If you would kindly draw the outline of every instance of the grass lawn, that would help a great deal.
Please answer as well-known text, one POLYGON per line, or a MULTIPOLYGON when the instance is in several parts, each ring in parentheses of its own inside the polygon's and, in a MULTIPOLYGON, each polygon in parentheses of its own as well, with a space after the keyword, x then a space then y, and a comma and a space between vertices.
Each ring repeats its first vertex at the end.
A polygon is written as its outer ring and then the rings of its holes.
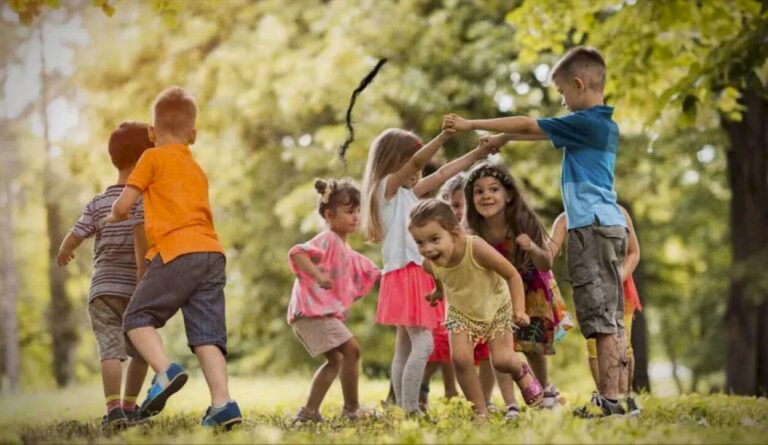
MULTIPOLYGON (((309 377, 302 376, 232 378, 231 391, 238 401, 245 417, 243 425, 228 433, 217 433, 197 426, 208 403, 208 395, 202 376, 193 374, 187 385, 171 398, 165 410, 150 423, 107 437, 100 432, 100 418, 103 413, 101 386, 97 383, 56 391, 4 395, 0 410, 0 443, 328 443, 690 443, 765 443, 768 439, 768 400, 720 395, 691 395, 679 397, 639 396, 644 412, 639 418, 614 417, 595 420, 585 420, 571 417, 570 410, 590 397, 588 392, 564 393, 568 405, 551 411, 524 410, 518 422, 505 424, 500 413, 484 423, 474 422, 468 403, 458 399, 449 401, 433 396, 430 401, 430 420, 408 420, 396 407, 386 410, 382 419, 350 423, 336 418, 341 410, 340 386, 335 382, 321 411, 328 421, 323 424, 291 427, 290 419, 303 403, 308 391, 309 377)), ((388 382, 363 380, 361 384, 361 399, 366 406, 379 408, 379 401, 387 394, 388 382)), ((433 393, 442 394, 437 379, 433 384, 433 393)))

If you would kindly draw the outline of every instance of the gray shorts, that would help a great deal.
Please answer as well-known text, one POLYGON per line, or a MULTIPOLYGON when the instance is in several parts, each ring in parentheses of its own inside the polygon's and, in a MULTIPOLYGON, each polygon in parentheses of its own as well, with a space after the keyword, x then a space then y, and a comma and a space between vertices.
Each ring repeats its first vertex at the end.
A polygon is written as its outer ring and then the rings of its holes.
POLYGON ((123 327, 126 332, 138 328, 150 326, 160 329, 180 308, 183 315, 188 344, 193 351, 195 346, 217 345, 226 356, 227 336, 225 318, 225 300, 224 295, 226 258, 222 253, 206 252, 181 255, 164 265, 159 254, 151 261, 144 276, 138 285, 128 305, 123 321, 123 327))
POLYGON ((97 342, 100 360, 117 359, 123 361, 129 357, 141 357, 132 346, 124 334, 122 326, 124 313, 130 298, 119 296, 100 296, 95 298, 88 303, 88 311, 92 329, 97 342))
POLYGON ((591 338, 598 334, 624 335, 624 298, 620 272, 627 250, 627 229, 621 226, 601 226, 594 224, 590 226, 569 230, 567 245, 567 264, 573 287, 573 293, 577 318, 582 334, 587 338, 591 338))

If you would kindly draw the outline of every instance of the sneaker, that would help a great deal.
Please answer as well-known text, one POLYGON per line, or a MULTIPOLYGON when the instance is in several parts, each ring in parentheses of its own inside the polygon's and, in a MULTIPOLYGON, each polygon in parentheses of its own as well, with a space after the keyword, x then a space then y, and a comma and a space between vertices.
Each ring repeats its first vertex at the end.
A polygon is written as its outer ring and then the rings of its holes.
POLYGON ((504 416, 504 420, 507 421, 514 421, 518 419, 520 415, 520 410, 518 406, 513 404, 514 405, 509 405, 506 409, 504 416))
POLYGON ((317 411, 313 412, 309 410, 305 407, 301 407, 299 411, 296 416, 294 416, 291 423, 292 426, 298 423, 306 423, 315 422, 319 423, 324 422, 324 418, 317 411))
POLYGON ((169 368, 165 372, 155 375, 152 381, 152 384, 148 390, 146 398, 139 408, 139 413, 142 418, 147 418, 159 414, 163 409, 169 397, 183 387, 188 379, 188 375, 184 369, 176 363, 172 363, 169 368))
POLYGON ((604 398, 603 396, 595 392, 592 397, 591 402, 573 411, 574 416, 585 418, 592 418, 605 417, 613 415, 624 415, 625 411, 619 402, 613 403, 604 398))
POLYGON ((133 426, 146 423, 148 422, 148 418, 142 417, 138 408, 133 410, 124 410, 128 421, 128 426, 133 426))
POLYGON ((491 414, 499 413, 500 409, 490 400, 486 400, 486 407, 487 411, 491 414))
POLYGON ((627 415, 630 417, 635 417, 641 415, 641 409, 634 398, 631 396, 627 396, 625 400, 627 415))
POLYGON ((556 388, 552 385, 548 385, 544 390, 543 394, 542 403, 542 407, 548 409, 553 409, 558 403, 559 393, 556 388))
POLYGON ((242 422, 242 414, 236 401, 231 400, 222 408, 214 412, 212 405, 208 407, 200 425, 204 427, 223 427, 229 431, 234 426, 242 422))
POLYGON ((102 421, 101 425, 103 433, 109 433, 121 430, 128 426, 128 418, 125 412, 122 408, 116 408, 111 410, 108 414, 102 417, 102 421))

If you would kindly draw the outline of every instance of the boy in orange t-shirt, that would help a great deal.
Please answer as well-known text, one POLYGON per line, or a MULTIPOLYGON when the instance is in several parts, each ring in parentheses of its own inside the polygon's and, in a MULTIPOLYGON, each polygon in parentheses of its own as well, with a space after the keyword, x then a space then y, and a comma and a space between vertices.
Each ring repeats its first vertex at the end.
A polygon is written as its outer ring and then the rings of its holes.
POLYGON ((170 87, 159 94, 153 106, 153 125, 148 130, 156 148, 145 151, 127 181, 127 186, 114 204, 107 222, 116 222, 127 218, 134 202, 143 194, 148 251, 146 258, 150 263, 125 312, 123 327, 133 344, 156 373, 146 398, 139 409, 143 417, 155 416, 163 409, 168 398, 186 383, 188 375, 181 366, 169 360, 157 330, 180 309, 183 313, 188 344, 198 358, 211 394, 211 404, 202 421, 203 426, 224 426, 228 428, 242 421, 238 405, 229 395, 226 362, 226 333, 224 292, 226 259, 214 229, 208 196, 208 183, 205 173, 194 160, 188 146, 194 143, 196 136, 195 123, 197 111, 195 99, 180 87, 170 87))

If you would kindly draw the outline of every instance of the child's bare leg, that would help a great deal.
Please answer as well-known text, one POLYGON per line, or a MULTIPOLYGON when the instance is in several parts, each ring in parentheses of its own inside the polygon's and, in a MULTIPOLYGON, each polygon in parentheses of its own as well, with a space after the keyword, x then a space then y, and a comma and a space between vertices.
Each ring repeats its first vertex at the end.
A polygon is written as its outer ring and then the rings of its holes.
POLYGON ((635 362, 633 351, 631 347, 627 347, 627 364, 626 369, 627 379, 626 386, 622 389, 628 394, 632 393, 633 389, 635 362))
POLYGON ((494 371, 497 382, 505 404, 508 407, 512 405, 517 405, 515 390, 515 385, 514 380, 511 374, 497 371, 494 371))
POLYGON ((443 380, 444 388, 444 394, 446 398, 456 397, 458 393, 456 386, 456 380, 455 373, 453 367, 451 363, 440 363, 441 372, 443 380))
POLYGON ((325 353, 326 361, 316 372, 313 378, 309 396, 305 408, 313 413, 317 413, 322 402, 328 390, 339 373, 344 358, 341 352, 337 348, 325 353))
POLYGON ((600 394, 611 400, 617 400, 619 397, 619 381, 622 369, 625 365, 625 358, 626 350, 625 337, 622 332, 622 335, 608 334, 597 334, 596 337, 598 357, 599 389, 600 394))
POLYGON ((148 364, 140 357, 135 357, 130 360, 128 367, 125 386, 124 398, 135 404, 137 398, 143 385, 148 369, 148 364))
POLYGON ((429 384, 432 377, 435 373, 440 367, 440 362, 428 362, 425 368, 422 384, 429 384))
MULTIPOLYGON (((541 397, 541 387, 534 375, 530 373, 523 375, 524 366, 514 350, 514 339, 512 331, 503 331, 496 335, 493 340, 489 341, 489 346, 491 350, 491 357, 493 366, 498 372, 511 374, 520 388, 526 403, 534 402, 526 398, 526 393, 529 388, 537 386, 539 390, 537 397, 541 397), (516 376, 522 376, 517 379, 516 376)), ((527 396, 532 397, 536 394, 527 396)))
POLYGON ((166 371, 172 363, 166 353, 162 340, 157 330, 152 325, 133 329, 127 332, 128 337, 135 348, 153 370, 157 373, 162 373, 166 371))
POLYGON ((118 359, 107 359, 100 361, 101 369, 103 388, 108 407, 109 407, 111 403, 118 407, 120 406, 120 402, 122 371, 121 361, 118 359))
POLYGON ((196 345, 194 351, 200 364, 210 392, 211 398, 211 406, 217 407, 225 404, 230 401, 230 397, 228 389, 228 377, 225 356, 219 347, 215 345, 196 345))
POLYGON ((352 338, 336 349, 342 354, 343 358, 340 370, 340 379, 344 402, 344 408, 346 411, 353 412, 359 408, 358 388, 359 376, 359 364, 360 352, 358 343, 352 338))
POLYGON ((533 373, 539 381, 542 386, 546 387, 548 384, 548 369, 546 357, 544 354, 533 352, 529 352, 525 354, 528 363, 533 373))
POLYGON ((478 372, 481 386, 484 397, 486 401, 491 400, 494 387, 496 380, 493 369, 490 359, 484 359, 479 362, 479 368, 478 372))
POLYGON ((451 332, 449 337, 450 341, 450 347, 454 368, 458 382, 467 399, 472 403, 477 414, 483 416, 487 416, 487 410, 480 383, 477 373, 474 368, 474 345, 467 332, 451 332))
POLYGON ((588 362, 591 374, 595 384, 595 388, 599 390, 599 376, 598 361, 596 357, 589 357, 588 362))

